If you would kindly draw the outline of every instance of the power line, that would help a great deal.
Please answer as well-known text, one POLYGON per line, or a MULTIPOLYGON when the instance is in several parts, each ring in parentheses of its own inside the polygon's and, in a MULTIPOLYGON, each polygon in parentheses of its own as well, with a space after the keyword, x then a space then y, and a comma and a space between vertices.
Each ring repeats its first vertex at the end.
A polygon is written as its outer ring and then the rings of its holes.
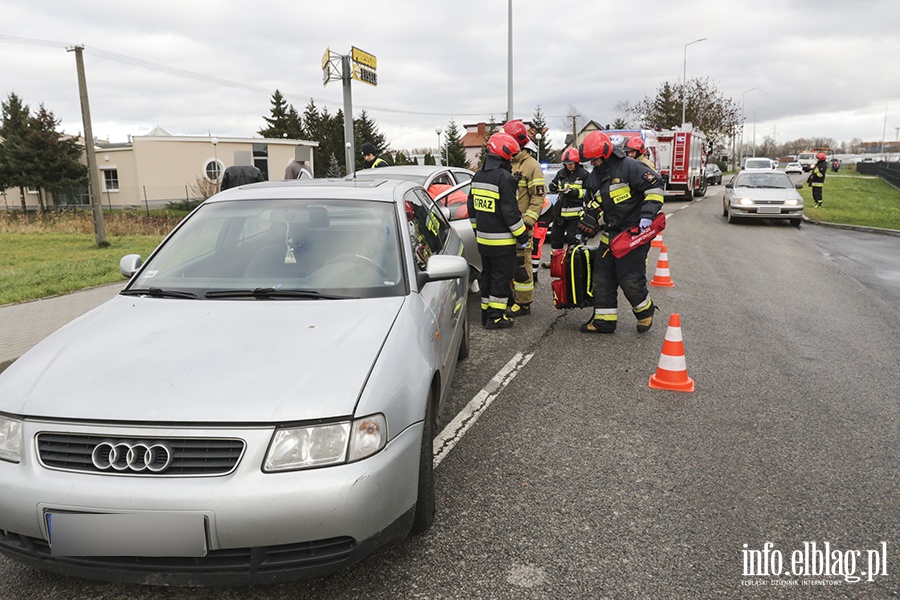
MULTIPOLYGON (((213 85, 262 94, 268 96, 273 92, 269 89, 250 84, 229 80, 156 63, 92 47, 84 46, 85 53, 99 58, 170 75, 213 85)), ((454 117, 483 116, 489 112, 472 113, 413 111, 394 108, 388 108, 372 106, 359 106, 363 110, 423 116, 454 117)), ((58 48, 69 48, 75 45, 55 41, 43 40, 0 34, 0 42, 58 48)), ((325 99, 303 94, 290 92, 281 92, 286 97, 291 97, 297 99, 309 99, 324 104, 340 104, 336 101, 325 99)))

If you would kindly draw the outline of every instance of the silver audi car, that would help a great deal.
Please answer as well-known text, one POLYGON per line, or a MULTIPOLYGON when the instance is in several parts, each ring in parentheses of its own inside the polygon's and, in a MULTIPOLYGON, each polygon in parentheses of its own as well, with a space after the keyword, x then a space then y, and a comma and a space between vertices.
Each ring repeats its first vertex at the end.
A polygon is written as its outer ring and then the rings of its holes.
POLYGON ((137 255, 123 257, 120 268, 131 280, 117 297, 70 323, 33 348, 0 375, 0 552, 33 567, 89 578, 164 585, 246 584, 324 574, 350 565, 389 540, 426 530, 434 519, 433 439, 435 422, 458 360, 468 355, 467 290, 469 269, 457 234, 424 188, 410 181, 376 180, 305 180, 255 184, 220 192, 192 212, 143 264, 137 255))

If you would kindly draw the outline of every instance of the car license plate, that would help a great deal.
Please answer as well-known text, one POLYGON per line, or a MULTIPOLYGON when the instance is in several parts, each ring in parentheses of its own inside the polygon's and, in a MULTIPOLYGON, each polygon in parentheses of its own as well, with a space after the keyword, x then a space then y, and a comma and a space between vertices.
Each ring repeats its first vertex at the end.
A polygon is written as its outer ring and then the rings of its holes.
POLYGON ((137 513, 103 514, 48 512, 46 516, 52 556, 143 556, 166 557, 201 557, 207 554, 204 516, 200 514, 170 513, 137 513))
POLYGON ((761 214, 780 214, 781 210, 779 206, 761 206, 763 207, 758 207, 757 212, 761 214))

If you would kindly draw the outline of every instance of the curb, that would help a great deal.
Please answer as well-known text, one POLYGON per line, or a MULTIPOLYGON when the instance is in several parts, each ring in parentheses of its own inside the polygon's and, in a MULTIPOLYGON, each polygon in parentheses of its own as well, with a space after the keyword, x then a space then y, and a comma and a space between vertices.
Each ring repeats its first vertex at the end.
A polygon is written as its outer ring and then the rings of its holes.
POLYGON ((842 224, 819 221, 811 219, 804 214, 802 218, 804 222, 816 225, 838 229, 880 234, 885 235, 900 236, 900 231, 889 229, 854 225, 842 224))

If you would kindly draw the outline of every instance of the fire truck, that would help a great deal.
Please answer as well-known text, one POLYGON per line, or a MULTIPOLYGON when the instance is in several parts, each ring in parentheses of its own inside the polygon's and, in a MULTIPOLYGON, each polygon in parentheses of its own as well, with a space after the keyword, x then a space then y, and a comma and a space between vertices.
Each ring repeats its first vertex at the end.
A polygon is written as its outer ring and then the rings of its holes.
POLYGON ((626 130, 606 130, 605 133, 610 137, 610 141, 615 145, 624 150, 624 146, 628 139, 632 137, 639 137, 643 140, 649 158, 654 165, 654 169, 659 170, 659 150, 658 145, 657 132, 652 130, 642 129, 626 130))
POLYGON ((657 164, 659 173, 665 181, 665 198, 670 199, 681 199, 689 201, 696 197, 703 197, 707 190, 707 181, 705 175, 707 160, 707 137, 701 132, 689 127, 685 129, 656 131, 658 146, 657 164))

